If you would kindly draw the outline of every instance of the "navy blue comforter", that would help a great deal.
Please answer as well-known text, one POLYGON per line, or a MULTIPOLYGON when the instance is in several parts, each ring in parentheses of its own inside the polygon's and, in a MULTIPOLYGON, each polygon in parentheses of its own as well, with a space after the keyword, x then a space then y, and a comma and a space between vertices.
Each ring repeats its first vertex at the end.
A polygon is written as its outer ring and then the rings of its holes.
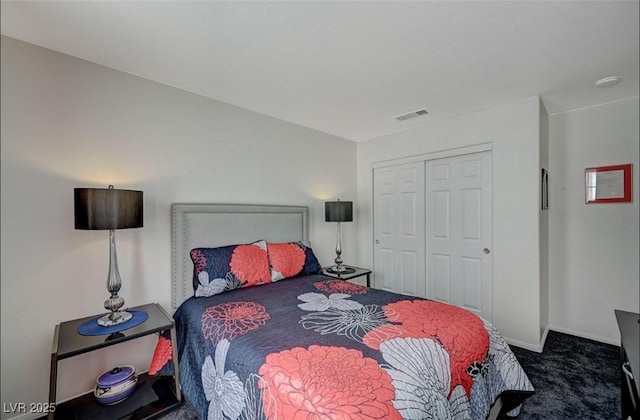
POLYGON ((502 393, 512 414, 516 414, 520 402, 533 392, 533 387, 499 332, 488 322, 469 312, 451 305, 372 289, 318 275, 283 280, 270 284, 234 290, 210 297, 193 297, 184 302, 174 315, 177 325, 180 374, 183 395, 200 413, 203 419, 244 418, 316 419, 470 418, 475 419, 486 418, 493 403, 502 393))

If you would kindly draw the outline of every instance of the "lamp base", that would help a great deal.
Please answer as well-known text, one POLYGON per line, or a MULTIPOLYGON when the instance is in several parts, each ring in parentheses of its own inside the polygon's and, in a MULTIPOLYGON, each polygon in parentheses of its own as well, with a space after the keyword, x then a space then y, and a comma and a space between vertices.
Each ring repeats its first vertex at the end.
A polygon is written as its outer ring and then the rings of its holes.
POLYGON ((130 320, 134 316, 130 313, 125 311, 118 311, 116 312, 109 313, 98 319, 97 322, 100 326, 108 327, 121 324, 130 320))
POLYGON ((340 265, 340 266, 331 267, 326 269, 327 272, 334 274, 341 274, 339 275, 346 274, 351 274, 355 272, 356 271, 354 268, 340 265))

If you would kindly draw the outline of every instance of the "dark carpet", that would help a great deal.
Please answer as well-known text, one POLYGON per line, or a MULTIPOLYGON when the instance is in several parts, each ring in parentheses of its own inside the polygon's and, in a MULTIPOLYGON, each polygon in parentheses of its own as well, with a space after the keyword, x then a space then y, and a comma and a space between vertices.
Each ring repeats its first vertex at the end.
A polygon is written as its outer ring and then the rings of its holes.
POLYGON ((620 418, 621 403, 620 366, 620 347, 556 332, 550 330, 542 353, 533 352, 513 346, 511 348, 520 362, 536 390, 535 394, 524 402, 519 419, 600 419, 607 420, 620 418))
MULTIPOLYGON (((536 390, 535 394, 524 402, 521 412, 517 420, 546 419, 571 419, 608 420, 620 418, 620 388, 619 363, 620 351, 619 347, 552 331, 547 336, 543 353, 537 353, 513 346, 511 348, 520 362, 536 390)), ((184 403, 181 407, 159 418, 163 420, 198 420, 199 417, 188 403, 184 403)))
POLYGON ((158 418, 160 420, 201 420, 200 416, 196 412, 191 405, 187 402, 183 402, 181 406, 165 415, 158 418))

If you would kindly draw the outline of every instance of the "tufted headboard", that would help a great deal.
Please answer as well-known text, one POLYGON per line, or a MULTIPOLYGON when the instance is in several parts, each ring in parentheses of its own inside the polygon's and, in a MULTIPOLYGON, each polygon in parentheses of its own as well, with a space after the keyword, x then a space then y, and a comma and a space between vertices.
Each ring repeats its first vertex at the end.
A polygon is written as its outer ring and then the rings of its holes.
POLYGON ((189 255, 190 250, 197 247, 214 247, 253 242, 262 239, 272 242, 283 242, 308 240, 308 208, 301 206, 224 204, 203 204, 173 203, 171 208, 172 216, 172 306, 175 310, 185 300, 193 295, 193 264, 189 255))

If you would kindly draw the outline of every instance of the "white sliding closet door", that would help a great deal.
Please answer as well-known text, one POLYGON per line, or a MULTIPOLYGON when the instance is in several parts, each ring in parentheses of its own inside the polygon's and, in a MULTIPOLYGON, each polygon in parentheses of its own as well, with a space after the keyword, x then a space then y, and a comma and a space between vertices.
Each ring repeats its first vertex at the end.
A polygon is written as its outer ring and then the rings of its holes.
POLYGON ((426 170, 427 284, 427 297, 459 306, 471 311, 488 320, 492 321, 492 244, 491 151, 483 152, 426 161, 426 170))
POLYGON ((425 275, 425 210, 424 206, 425 188, 425 162, 420 162, 374 169, 374 258, 375 284, 377 288, 404 294, 424 297, 426 292, 425 275))

